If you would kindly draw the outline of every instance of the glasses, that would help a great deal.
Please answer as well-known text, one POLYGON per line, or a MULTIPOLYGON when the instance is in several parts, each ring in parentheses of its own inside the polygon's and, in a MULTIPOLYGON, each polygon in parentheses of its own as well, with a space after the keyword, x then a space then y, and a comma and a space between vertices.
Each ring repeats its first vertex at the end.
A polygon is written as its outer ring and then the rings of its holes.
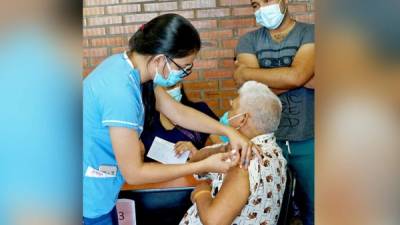
POLYGON ((182 78, 186 77, 192 73, 193 63, 186 66, 184 68, 182 67, 173 60, 168 56, 166 56, 168 60, 169 60, 173 63, 181 70, 185 73, 184 74, 181 78, 182 78))

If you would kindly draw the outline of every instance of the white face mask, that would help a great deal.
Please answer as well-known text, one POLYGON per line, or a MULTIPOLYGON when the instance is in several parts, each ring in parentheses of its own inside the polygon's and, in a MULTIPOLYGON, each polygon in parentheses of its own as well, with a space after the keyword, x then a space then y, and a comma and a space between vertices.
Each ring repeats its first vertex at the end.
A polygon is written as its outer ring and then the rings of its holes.
POLYGON ((276 4, 269 5, 261 7, 255 12, 256 22, 261 25, 271 30, 278 28, 282 22, 284 18, 286 12, 286 8, 284 13, 281 12, 280 7, 280 3, 276 3, 276 4))
POLYGON ((172 89, 168 90, 167 89, 167 93, 174 99, 179 102, 181 101, 183 96, 181 91, 181 87, 179 86, 176 87, 172 89))

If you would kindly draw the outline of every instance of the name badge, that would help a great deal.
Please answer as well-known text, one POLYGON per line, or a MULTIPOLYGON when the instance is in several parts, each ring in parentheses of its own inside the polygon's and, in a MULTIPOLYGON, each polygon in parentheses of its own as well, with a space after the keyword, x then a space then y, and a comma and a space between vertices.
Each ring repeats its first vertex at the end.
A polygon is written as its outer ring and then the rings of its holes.
POLYGON ((116 166, 106 165, 102 165, 100 166, 99 167, 99 171, 103 172, 104 173, 112 176, 116 176, 117 172, 117 168, 116 166))
POLYGON ((101 178, 111 178, 116 176, 110 175, 99 170, 97 170, 89 166, 86 171, 85 175, 86 177, 101 178))

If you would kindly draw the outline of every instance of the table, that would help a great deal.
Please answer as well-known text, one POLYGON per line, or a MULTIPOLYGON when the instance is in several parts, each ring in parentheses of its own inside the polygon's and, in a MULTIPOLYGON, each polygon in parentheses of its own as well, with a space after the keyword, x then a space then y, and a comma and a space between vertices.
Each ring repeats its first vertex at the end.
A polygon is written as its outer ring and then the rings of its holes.
POLYGON ((125 183, 122 188, 121 190, 123 191, 128 190, 136 190, 157 189, 166 189, 170 188, 189 187, 195 187, 199 182, 191 175, 187 175, 189 176, 182 177, 172 180, 169 181, 156 183, 139 185, 130 185, 125 183))
POLYGON ((186 212, 192 204, 190 200, 190 196, 193 189, 199 182, 191 175, 164 182, 155 183, 151 184, 135 185, 124 184, 119 195, 119 198, 125 198, 134 200, 136 209, 136 220, 138 225, 178 224, 186 212))

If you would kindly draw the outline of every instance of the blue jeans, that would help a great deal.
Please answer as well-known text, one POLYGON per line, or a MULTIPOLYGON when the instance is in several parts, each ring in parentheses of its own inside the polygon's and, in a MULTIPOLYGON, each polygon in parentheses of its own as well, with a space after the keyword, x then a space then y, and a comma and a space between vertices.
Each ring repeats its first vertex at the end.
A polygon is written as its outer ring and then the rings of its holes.
POLYGON ((299 206, 302 217, 302 221, 304 225, 314 225, 314 139, 310 139, 305 141, 289 141, 289 149, 285 141, 278 141, 279 146, 282 148, 284 155, 288 162, 288 166, 294 171, 297 185, 296 186, 296 194, 295 198, 299 206))
POLYGON ((83 225, 118 225, 118 219, 116 207, 114 207, 110 212, 106 214, 96 218, 89 218, 83 217, 83 225))

